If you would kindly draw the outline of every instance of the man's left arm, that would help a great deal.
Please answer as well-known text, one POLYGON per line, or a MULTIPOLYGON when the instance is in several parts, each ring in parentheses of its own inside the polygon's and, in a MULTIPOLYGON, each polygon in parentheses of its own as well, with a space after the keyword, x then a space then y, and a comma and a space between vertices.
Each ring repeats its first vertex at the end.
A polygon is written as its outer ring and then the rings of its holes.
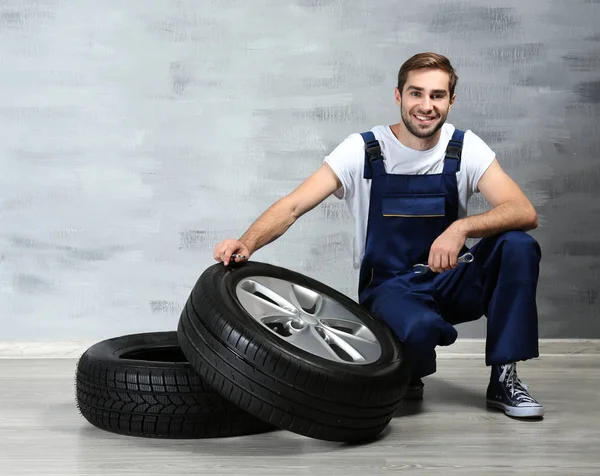
POLYGON ((487 212, 456 220, 434 242, 431 247, 428 262, 431 270, 435 272, 441 272, 457 267, 458 254, 464 245, 467 238, 481 238, 498 234, 505 231, 516 230, 526 231, 537 228, 538 224, 537 212, 520 188, 503 170, 495 158, 491 164, 478 182, 478 189, 493 208, 487 212))
POLYGON ((528 231, 538 227, 538 218, 536 210, 516 182, 505 173, 495 158, 479 181, 478 186, 480 192, 493 208, 485 213, 469 216, 454 222, 452 226, 467 238, 477 238, 491 236, 505 231, 514 230, 528 231))

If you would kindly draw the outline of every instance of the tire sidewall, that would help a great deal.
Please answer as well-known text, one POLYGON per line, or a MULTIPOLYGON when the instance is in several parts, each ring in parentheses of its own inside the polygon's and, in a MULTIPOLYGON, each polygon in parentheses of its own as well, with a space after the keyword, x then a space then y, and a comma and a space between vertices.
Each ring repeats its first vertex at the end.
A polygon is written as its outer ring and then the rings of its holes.
POLYGON ((191 371, 193 370, 189 362, 185 361, 179 362, 173 362, 122 358, 122 356, 130 352, 140 350, 148 350, 153 348, 170 347, 179 347, 176 331, 165 331, 159 332, 132 334, 108 339, 97 343, 93 345, 82 355, 82 359, 87 359, 114 364, 118 364, 120 367, 137 368, 158 368, 177 369, 191 371))

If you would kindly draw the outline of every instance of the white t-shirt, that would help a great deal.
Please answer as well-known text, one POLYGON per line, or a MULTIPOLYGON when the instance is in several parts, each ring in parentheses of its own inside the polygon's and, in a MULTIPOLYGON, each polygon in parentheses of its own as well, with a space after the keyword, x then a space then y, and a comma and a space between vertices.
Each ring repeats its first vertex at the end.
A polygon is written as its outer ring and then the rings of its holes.
MULTIPOLYGON (((363 178, 365 155, 365 142, 358 132, 349 136, 328 155, 324 160, 334 171, 342 183, 342 188, 335 192, 335 197, 345 200, 355 221, 356 238, 355 243, 355 253, 361 263, 365 246, 370 197, 371 180, 363 178)), ((453 125, 446 123, 442 126, 440 140, 434 148, 423 151, 414 150, 403 145, 395 136, 388 125, 375 126, 372 130, 381 147, 386 172, 390 174, 420 175, 425 174, 438 174, 442 172, 446 149, 455 129, 453 125)), ((467 202, 474 193, 478 193, 478 182, 495 158, 495 154, 485 142, 471 131, 467 129, 464 138, 460 170, 457 174, 457 179, 459 198, 459 218, 467 217, 467 202)))

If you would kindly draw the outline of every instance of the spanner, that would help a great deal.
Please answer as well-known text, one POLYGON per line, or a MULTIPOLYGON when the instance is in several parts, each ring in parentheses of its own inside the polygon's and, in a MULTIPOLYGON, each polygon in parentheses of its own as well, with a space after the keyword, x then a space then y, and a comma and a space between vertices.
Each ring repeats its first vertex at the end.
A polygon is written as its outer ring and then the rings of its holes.
POLYGON ((236 264, 235 258, 246 259, 246 257, 245 255, 237 254, 232 254, 229 261, 228 265, 231 265, 236 264))
MULTIPOLYGON (((468 252, 457 258, 458 263, 470 263, 475 260, 474 259, 474 255, 468 252)), ((421 263, 413 265, 413 269, 416 274, 420 274, 424 273, 428 268, 429 270, 429 265, 427 264, 419 264, 421 263)))

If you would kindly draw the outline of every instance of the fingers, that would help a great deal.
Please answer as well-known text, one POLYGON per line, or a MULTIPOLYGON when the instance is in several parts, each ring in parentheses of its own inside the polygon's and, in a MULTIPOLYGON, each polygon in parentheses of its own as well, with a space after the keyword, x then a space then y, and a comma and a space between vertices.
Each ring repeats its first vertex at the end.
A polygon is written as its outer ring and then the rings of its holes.
POLYGON ((237 250, 237 246, 233 243, 230 242, 225 246, 223 251, 221 255, 221 257, 225 266, 228 266, 230 261, 236 262, 236 258, 232 259, 231 255, 235 253, 237 250))
POLYGON ((454 254, 450 254, 449 257, 449 269, 454 269, 458 267, 458 255, 454 254))
POLYGON ((443 254, 441 257, 441 270, 440 272, 450 269, 449 262, 449 255, 447 254, 443 254))
POLYGON ((458 267, 458 254, 465 243, 465 236, 456 233, 449 228, 432 243, 430 250, 429 259, 428 263, 432 272, 440 273, 458 267))
POLYGON ((441 269, 442 257, 441 253, 436 252, 432 252, 430 256, 428 263, 431 271, 436 272, 436 273, 441 272, 441 269))
POLYGON ((226 265, 228 265, 231 255, 234 250, 234 246, 231 245, 230 240, 224 240, 216 245, 213 253, 213 257, 217 262, 222 262, 226 265))
POLYGON ((441 273, 448 270, 458 267, 458 256, 448 253, 435 252, 430 254, 428 262, 431 271, 437 273, 441 273))
POLYGON ((223 241, 216 245, 212 255, 214 259, 219 262, 223 262, 226 267, 232 262, 237 263, 246 260, 249 256, 249 252, 243 243, 242 243, 237 240, 228 239, 223 241), (238 256, 231 256, 235 254, 243 256, 243 258, 238 256))

